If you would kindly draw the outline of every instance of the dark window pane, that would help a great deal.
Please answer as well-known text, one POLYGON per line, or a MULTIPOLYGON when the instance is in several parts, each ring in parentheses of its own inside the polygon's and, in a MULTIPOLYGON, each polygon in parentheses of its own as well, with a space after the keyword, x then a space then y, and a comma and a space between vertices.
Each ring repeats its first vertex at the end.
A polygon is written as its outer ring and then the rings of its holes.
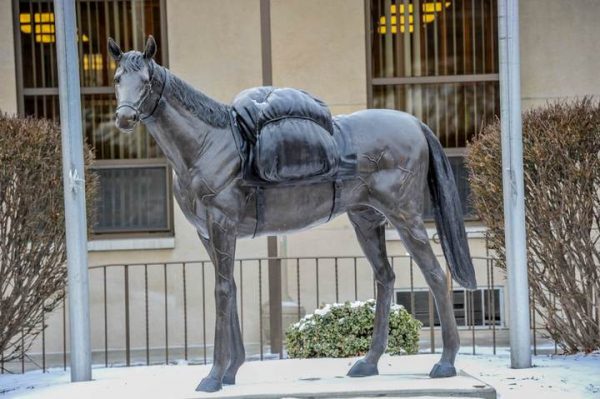
MULTIPOLYGON (((433 302, 434 315, 434 326, 439 326, 440 325, 434 301, 432 296, 430 296, 428 291, 413 291, 414 299, 414 317, 422 323, 424 327, 430 326, 429 305, 430 298, 433 302)), ((409 292, 398 291, 396 294, 396 303, 403 305, 410 313, 411 309, 411 293, 409 292)))
POLYGON ((456 290, 453 293, 453 304, 454 312, 456 320, 458 326, 464 326, 466 323, 466 312, 465 295, 464 291, 456 290))
POLYGON ((83 110, 84 130, 87 141, 95 151, 96 160, 139 159, 161 158, 162 156, 158 147, 143 125, 139 123, 132 133, 123 133, 117 129, 114 122, 115 103, 114 94, 93 94, 83 96, 83 110))
MULTIPOLYGON (((501 325, 500 298, 500 289, 494 289, 490 290, 484 289, 479 289, 472 292, 461 290, 454 290, 452 293, 454 313, 458 326, 482 326, 492 324, 501 325), (494 308, 492 312, 492 301, 494 301, 494 308)), ((414 317, 423 323, 424 328, 430 326, 429 304, 430 296, 428 291, 414 291, 414 317)), ((402 305, 411 313, 411 291, 396 291, 396 303, 402 305)), ((433 314, 434 326, 440 326, 439 318, 434 300, 433 305, 433 314)))
POLYGON ((499 83, 496 81, 486 82, 453 83, 435 84, 411 84, 374 86, 372 104, 373 108, 386 108, 400 110, 414 115, 428 125, 435 133, 445 148, 461 148, 466 147, 467 142, 477 134, 485 124, 493 120, 499 113, 499 83))
POLYGON ((500 289, 493 289, 491 290, 487 289, 484 290, 485 312, 485 324, 488 325, 494 324, 497 325, 501 325, 500 299, 500 289))
POLYGON ((138 167, 134 168, 107 168, 97 169, 100 181, 97 222, 94 229, 95 233, 112 232, 163 231, 169 229, 168 220, 166 167, 138 167))
POLYGON ((498 63, 496 54, 497 22, 496 10, 497 4, 495 0, 454 0, 450 1, 428 0, 371 0, 371 34, 372 68, 374 77, 395 77, 457 75, 498 73, 498 63))
MULTIPOLYGON (((107 37, 114 37, 123 49, 143 49, 147 34, 153 34, 159 44, 162 42, 160 23, 160 0, 123 0, 119 1, 99 0, 88 0, 86 1, 76 1, 76 10, 80 67, 80 75, 82 87, 112 87, 112 78, 116 65, 107 52, 107 37)), ((56 43, 54 21, 54 5, 52 1, 19 0, 18 22, 20 35, 22 58, 23 83, 25 88, 57 87, 58 83, 56 64, 56 43)), ((159 51, 156 56, 157 62, 162 63, 162 52, 159 51)))

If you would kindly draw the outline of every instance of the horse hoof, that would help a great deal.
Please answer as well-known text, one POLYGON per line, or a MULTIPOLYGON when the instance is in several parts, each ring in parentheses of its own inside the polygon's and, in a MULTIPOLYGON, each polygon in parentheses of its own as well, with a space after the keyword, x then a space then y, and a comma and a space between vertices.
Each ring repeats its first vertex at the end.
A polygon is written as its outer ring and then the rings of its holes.
POLYGON ((236 382, 236 376, 233 374, 228 374, 226 373, 223 378, 222 383, 224 385, 234 385, 236 382))
POLYGON ((202 380, 198 386, 197 385, 196 391, 207 392, 214 392, 218 391, 222 389, 222 385, 221 381, 211 377, 207 377, 203 379, 202 380))
POLYGON ((364 359, 360 359, 353 365, 347 374, 350 377, 365 377, 369 376, 378 375, 377 364, 373 364, 365 361, 364 359))
POLYGON ((457 374, 455 367, 449 363, 436 363, 432 369, 429 375, 432 378, 444 378, 456 376, 457 374))

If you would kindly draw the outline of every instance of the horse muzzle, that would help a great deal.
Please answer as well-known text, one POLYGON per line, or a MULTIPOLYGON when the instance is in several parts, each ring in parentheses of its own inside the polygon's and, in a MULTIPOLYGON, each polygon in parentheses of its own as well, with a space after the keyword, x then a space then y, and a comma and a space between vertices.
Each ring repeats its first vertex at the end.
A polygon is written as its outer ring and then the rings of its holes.
POLYGON ((139 113, 135 109, 128 107, 119 107, 115 114, 115 124, 118 129, 125 133, 131 133, 139 121, 139 113))

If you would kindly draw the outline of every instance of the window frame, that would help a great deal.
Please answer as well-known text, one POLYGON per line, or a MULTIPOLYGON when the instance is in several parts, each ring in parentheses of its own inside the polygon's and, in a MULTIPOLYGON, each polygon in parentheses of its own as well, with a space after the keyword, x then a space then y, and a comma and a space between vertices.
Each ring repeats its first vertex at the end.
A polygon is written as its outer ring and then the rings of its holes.
MULTIPOLYGON (((115 167, 124 168, 135 168, 160 166, 165 168, 166 180, 166 206, 167 228, 159 230, 106 232, 98 233, 91 231, 88 236, 88 240, 95 240, 129 238, 139 238, 170 237, 174 236, 174 218, 172 184, 172 169, 164 156, 160 158, 125 159, 105 160, 94 160, 91 166, 91 170, 115 167)), ((24 88, 23 69, 23 58, 19 18, 20 0, 11 0, 15 58, 15 69, 17 101, 17 113, 21 116, 25 115, 25 97, 30 96, 57 96, 59 92, 58 87, 24 88)), ((167 7, 166 0, 158 0, 160 7, 160 27, 161 41, 158 46, 162 56, 162 65, 168 68, 169 64, 167 17, 167 7)), ((82 101, 85 95, 102 94, 114 94, 114 88, 105 86, 96 87, 90 86, 80 86, 82 101)), ((97 0, 74 0, 78 2, 99 1, 97 0)))

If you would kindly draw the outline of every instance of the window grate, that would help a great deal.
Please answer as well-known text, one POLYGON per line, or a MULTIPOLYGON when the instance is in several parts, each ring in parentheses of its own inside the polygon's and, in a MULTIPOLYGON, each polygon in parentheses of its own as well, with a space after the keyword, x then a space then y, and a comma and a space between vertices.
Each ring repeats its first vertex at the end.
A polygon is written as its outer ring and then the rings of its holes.
MULTIPOLYGON (((503 326, 501 294, 501 288, 482 288, 469 292, 461 289, 451 291, 453 302, 454 315, 458 325, 466 327, 473 326, 503 326)), ((413 309, 411 298, 412 297, 414 301, 414 317, 418 320, 422 322, 424 327, 430 327, 430 305, 429 301, 433 299, 428 290, 402 290, 396 292, 395 298, 397 303, 403 306, 407 309, 413 309)), ((434 326, 439 327, 440 323, 435 302, 434 300, 432 305, 434 326)))

